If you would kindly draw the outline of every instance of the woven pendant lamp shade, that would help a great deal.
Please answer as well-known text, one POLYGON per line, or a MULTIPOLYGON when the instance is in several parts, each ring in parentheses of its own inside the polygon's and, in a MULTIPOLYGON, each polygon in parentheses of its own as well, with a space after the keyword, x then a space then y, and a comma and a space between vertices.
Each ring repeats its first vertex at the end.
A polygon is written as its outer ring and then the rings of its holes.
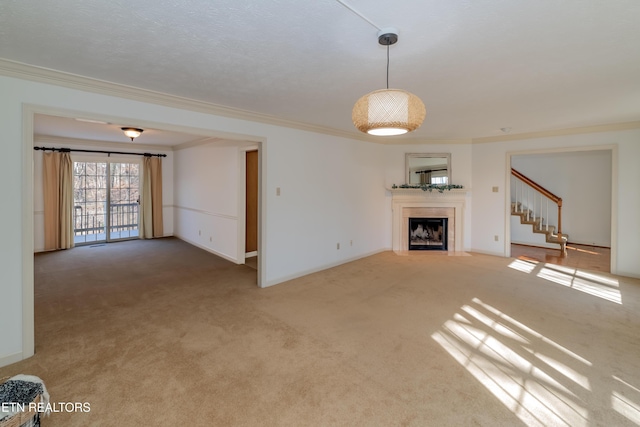
POLYGON ((422 123, 426 115, 426 109, 420 98, 406 91, 397 89, 380 89, 365 95, 358 100, 354 106, 352 113, 352 119, 356 128, 365 133, 380 136, 400 135, 417 129, 422 123))

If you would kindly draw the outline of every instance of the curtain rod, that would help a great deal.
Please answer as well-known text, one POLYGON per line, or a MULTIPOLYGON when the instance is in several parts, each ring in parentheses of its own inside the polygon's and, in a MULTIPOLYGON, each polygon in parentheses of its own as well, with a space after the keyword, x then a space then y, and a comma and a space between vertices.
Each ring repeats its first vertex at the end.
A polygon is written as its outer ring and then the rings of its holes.
POLYGON ((111 155, 111 154, 132 155, 136 155, 148 157, 165 157, 168 155, 164 154, 138 153, 126 152, 109 151, 95 150, 73 149, 65 148, 59 148, 39 147, 35 146, 33 150, 40 150, 44 151, 51 150, 49 151, 70 152, 78 152, 95 153, 99 153, 111 155))

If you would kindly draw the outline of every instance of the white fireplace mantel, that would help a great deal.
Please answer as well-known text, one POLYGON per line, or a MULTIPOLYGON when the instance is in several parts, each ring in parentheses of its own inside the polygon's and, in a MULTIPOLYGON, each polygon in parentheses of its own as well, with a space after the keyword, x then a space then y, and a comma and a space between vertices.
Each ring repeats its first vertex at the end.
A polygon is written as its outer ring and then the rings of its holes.
POLYGON ((467 195, 471 190, 465 188, 440 191, 424 191, 420 189, 397 188, 388 190, 392 195, 392 247, 394 251, 408 251, 408 217, 448 217, 448 252, 459 252, 463 250, 464 232, 463 221, 467 195))

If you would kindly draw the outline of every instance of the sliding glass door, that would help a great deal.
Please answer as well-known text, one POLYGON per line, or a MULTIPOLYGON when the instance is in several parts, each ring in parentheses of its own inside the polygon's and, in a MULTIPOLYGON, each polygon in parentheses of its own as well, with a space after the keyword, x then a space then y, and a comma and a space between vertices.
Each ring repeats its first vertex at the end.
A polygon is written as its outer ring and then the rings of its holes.
POLYGON ((139 237, 138 226, 140 197, 139 192, 140 187, 139 176, 140 165, 136 163, 110 163, 109 172, 109 231, 108 239, 111 240, 135 238, 139 237))
POLYGON ((140 164, 136 163, 81 161, 76 161, 74 165, 74 232, 76 245, 125 239, 138 238, 138 233, 140 174, 140 164))

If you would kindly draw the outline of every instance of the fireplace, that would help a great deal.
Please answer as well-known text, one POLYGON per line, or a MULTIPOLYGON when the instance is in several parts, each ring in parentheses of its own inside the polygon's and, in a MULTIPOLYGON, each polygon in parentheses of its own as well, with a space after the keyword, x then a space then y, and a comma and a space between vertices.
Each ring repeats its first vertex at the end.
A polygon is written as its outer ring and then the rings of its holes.
POLYGON ((409 218, 426 219, 448 219, 442 228, 446 231, 442 238, 446 246, 439 248, 450 253, 463 252, 465 240, 463 222, 465 215, 466 196, 469 190, 463 189, 455 189, 441 193, 424 191, 420 189, 390 189, 392 196, 392 250, 397 251, 409 251, 410 229, 409 218))
POLYGON ((447 250, 448 238, 448 218, 408 218, 408 250, 447 250))

